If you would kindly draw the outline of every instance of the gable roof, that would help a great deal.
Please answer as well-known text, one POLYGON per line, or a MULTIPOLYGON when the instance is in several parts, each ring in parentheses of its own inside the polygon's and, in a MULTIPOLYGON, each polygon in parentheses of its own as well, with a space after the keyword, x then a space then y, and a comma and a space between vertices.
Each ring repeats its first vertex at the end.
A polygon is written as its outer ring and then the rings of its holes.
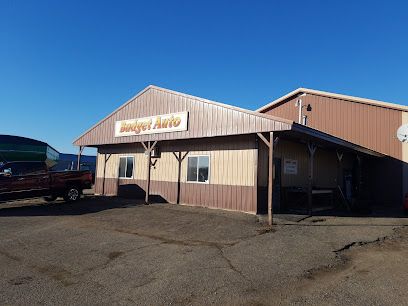
POLYGON ((256 110, 258 112, 262 112, 268 109, 272 108, 276 105, 281 103, 290 98, 304 93, 332 98, 336 98, 336 99, 359 103, 371 105, 375 106, 403 111, 408 111, 408 106, 392 103, 384 102, 376 100, 369 99, 351 96, 333 93, 322 91, 305 88, 299 88, 267 104, 256 110))
POLYGON ((225 104, 150 85, 141 91, 136 95, 74 140, 74 145, 83 146, 96 146, 106 144, 127 143, 147 141, 194 138, 246 134, 260 132, 286 130, 291 128, 293 121, 264 114, 225 104), (114 125, 116 121, 172 113, 180 112, 183 111, 189 111, 189 127, 187 131, 183 131, 159 134, 148 134, 120 137, 114 137, 114 125))

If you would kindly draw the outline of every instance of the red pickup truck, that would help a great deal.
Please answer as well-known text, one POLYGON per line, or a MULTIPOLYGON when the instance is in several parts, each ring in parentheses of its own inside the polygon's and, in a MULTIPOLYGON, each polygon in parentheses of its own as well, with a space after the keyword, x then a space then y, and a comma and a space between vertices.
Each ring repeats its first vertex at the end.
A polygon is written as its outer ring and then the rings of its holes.
POLYGON ((92 175, 90 171, 49 171, 44 162, 9 162, 0 164, 0 201, 5 201, 37 197, 43 197, 48 201, 52 201, 59 197, 63 197, 65 201, 77 201, 81 196, 83 189, 87 189, 91 188, 92 182, 92 175))

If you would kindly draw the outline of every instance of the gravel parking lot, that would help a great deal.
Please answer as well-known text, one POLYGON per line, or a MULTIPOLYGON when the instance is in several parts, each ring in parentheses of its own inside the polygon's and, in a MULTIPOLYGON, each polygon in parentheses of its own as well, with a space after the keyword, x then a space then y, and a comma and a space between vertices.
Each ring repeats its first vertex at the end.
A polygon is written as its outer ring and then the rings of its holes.
POLYGON ((407 304, 408 258, 407 220, 403 218, 311 217, 306 219, 295 216, 276 215, 276 226, 270 231, 254 215, 167 204, 142 205, 130 200, 89 196, 80 202, 72 204, 57 202, 51 204, 36 200, 0 205, 0 304, 18 305, 47 304, 80 304, 201 305, 214 304, 234 305, 321 304, 342 305, 357 304, 384 305, 407 304))

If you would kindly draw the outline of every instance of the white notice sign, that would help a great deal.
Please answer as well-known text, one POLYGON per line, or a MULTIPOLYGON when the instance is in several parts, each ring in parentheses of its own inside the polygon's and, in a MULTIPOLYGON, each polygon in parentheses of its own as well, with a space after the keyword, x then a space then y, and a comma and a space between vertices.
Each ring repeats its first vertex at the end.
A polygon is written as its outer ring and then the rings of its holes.
POLYGON ((115 122, 115 137, 129 136, 149 134, 170 132, 183 131, 187 130, 188 126, 188 112, 180 112, 178 113, 174 113, 141 118, 124 120, 115 122))
POLYGON ((285 159, 284 162, 284 174, 297 175, 298 171, 298 162, 297 160, 289 159, 285 159))

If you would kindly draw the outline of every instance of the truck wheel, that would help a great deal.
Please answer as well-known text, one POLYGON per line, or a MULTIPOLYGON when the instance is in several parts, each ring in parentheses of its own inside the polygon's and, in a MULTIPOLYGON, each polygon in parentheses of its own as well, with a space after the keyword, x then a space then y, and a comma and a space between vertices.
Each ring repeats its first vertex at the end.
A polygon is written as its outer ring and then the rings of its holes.
POLYGON ((69 186, 65 192, 64 197, 63 197, 66 202, 74 202, 80 199, 81 193, 80 189, 78 187, 74 186, 69 186))

